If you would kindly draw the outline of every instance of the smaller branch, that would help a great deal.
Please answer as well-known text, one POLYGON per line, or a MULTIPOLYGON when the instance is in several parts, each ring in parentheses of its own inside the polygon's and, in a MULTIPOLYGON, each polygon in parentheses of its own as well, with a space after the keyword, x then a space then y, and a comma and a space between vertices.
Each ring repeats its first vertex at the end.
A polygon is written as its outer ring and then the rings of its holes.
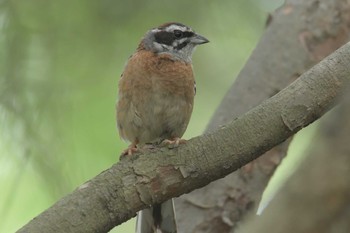
POLYGON ((191 139, 187 144, 174 149, 161 148, 125 159, 81 186, 71 194, 63 198, 18 231, 27 233, 36 232, 106 232, 115 226, 135 216, 136 212, 149 206, 183 194, 204 186, 213 181, 227 175, 253 160, 263 153, 282 142, 301 129, 319 118, 334 105, 343 88, 350 83, 350 42, 303 75, 296 81, 276 95, 229 124, 212 133, 191 139))

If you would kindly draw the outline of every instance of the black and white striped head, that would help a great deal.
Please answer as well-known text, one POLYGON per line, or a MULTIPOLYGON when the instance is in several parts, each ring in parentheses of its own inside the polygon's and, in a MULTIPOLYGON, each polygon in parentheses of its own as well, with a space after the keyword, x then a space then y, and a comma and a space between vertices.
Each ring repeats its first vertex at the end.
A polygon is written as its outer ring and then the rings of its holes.
POLYGON ((182 60, 186 62, 191 62, 191 58, 195 47, 198 45, 203 44, 209 42, 209 40, 202 36, 196 33, 189 27, 180 23, 167 23, 162 25, 147 32, 143 39, 141 43, 143 48, 152 51, 156 53, 165 53, 169 54, 176 60, 182 60))

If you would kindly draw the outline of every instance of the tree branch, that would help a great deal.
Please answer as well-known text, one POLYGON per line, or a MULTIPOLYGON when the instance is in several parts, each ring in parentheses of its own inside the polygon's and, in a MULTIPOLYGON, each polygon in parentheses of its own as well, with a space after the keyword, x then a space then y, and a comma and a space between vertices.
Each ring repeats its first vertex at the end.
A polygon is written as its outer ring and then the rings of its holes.
POLYGON ((345 101, 323 121, 312 147, 303 163, 288 181, 260 217, 255 217, 254 221, 247 222, 245 229, 239 232, 250 233, 274 233, 285 232, 283 233, 307 232, 330 233, 330 232, 343 233, 350 232, 350 187, 348 177, 350 177, 350 148, 349 144, 350 126, 350 97, 349 92, 345 101))
POLYGON ((187 144, 175 149, 161 148, 123 160, 81 186, 72 193, 63 198, 47 210, 35 218, 17 232, 36 232, 106 232, 115 226, 135 216, 136 212, 153 204, 162 202, 172 197, 178 196, 204 186, 212 181, 223 177, 236 170, 269 149, 285 140, 303 127, 318 119, 328 110, 334 106, 336 99, 341 93, 343 88, 350 83, 350 43, 348 43, 279 93, 234 121, 214 132, 191 139, 187 144))

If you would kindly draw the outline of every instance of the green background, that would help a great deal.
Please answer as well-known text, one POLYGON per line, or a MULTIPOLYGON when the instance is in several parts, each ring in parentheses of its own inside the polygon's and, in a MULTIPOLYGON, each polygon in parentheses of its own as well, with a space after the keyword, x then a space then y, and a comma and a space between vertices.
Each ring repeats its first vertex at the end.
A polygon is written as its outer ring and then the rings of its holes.
MULTIPOLYGON (((115 106, 117 95, 117 84, 127 58, 132 54, 144 33, 149 29, 165 22, 174 21, 184 23, 209 39, 210 43, 197 48, 193 58, 193 62, 197 84, 197 92, 194 110, 190 124, 184 138, 190 138, 202 133, 216 108, 253 49, 264 29, 267 14, 280 5, 282 1, 270 0, 202 1, 167 1, 127 1, 105 0, 98 1, 46 0, 16 0, 12 1, 0 1, 0 213, 0 232, 13 232, 59 199, 116 162, 121 151, 128 145, 120 139, 116 130, 115 117, 115 106)), ((313 129, 307 129, 293 143, 290 151, 293 156, 283 163, 284 167, 268 192, 267 199, 287 175, 310 138, 313 129)), ((133 232, 135 221, 131 220, 116 228, 112 232, 133 232)))

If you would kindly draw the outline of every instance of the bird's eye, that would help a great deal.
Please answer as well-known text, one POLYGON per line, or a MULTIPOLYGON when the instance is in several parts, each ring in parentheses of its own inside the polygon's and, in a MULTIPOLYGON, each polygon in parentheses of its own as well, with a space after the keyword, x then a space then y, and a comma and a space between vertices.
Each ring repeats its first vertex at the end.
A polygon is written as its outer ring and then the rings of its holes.
POLYGON ((183 36, 183 32, 179 30, 174 30, 174 34, 176 38, 181 38, 183 36))

